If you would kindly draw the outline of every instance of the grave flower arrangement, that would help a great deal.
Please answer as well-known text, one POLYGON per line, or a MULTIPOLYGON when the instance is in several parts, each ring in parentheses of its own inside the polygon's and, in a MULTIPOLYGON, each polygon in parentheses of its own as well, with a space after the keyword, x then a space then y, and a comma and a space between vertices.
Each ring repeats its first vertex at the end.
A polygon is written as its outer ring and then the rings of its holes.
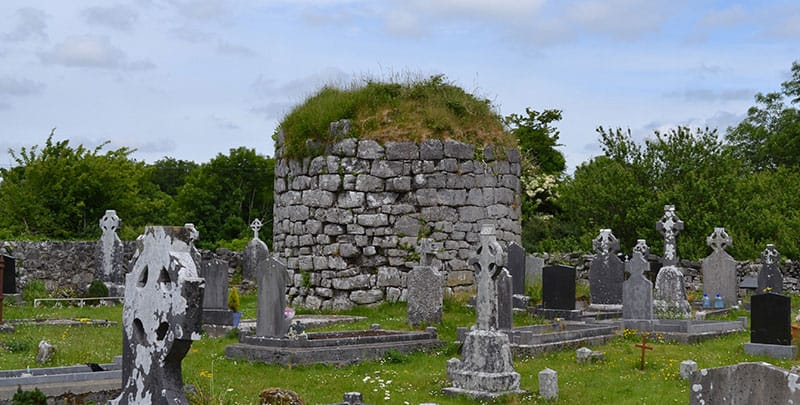
POLYGON ((229 292, 228 299, 228 305, 229 309, 233 312, 233 326, 234 328, 238 327, 239 322, 241 318, 240 305, 241 305, 240 296, 237 287, 231 287, 229 292))

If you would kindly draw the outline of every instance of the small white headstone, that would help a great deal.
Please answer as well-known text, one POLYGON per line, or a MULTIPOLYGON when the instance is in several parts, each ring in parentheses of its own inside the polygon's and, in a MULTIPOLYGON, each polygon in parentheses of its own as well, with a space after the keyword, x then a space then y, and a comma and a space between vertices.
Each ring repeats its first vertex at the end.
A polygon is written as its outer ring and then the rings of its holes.
POLYGON ((689 380, 693 372, 698 370, 698 366, 696 362, 691 360, 685 360, 680 363, 680 375, 682 379, 689 380))
POLYGON ((539 393, 542 398, 547 399, 558 399, 558 377, 557 372, 551 369, 547 368, 541 371, 540 371, 538 375, 539 379, 539 393))

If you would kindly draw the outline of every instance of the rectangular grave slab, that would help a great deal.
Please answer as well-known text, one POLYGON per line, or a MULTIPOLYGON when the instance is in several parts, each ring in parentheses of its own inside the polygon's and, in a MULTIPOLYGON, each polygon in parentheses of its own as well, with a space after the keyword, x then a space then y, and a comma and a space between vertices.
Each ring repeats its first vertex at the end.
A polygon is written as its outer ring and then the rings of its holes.
POLYGON ((791 301, 789 297, 780 294, 772 293, 754 295, 751 299, 751 343, 782 345, 791 345, 791 301))
POLYGON ((509 243, 507 251, 508 257, 508 264, 507 268, 512 278, 513 294, 516 295, 525 295, 526 271, 525 266, 526 254, 523 247, 512 241, 509 243))
POLYGON ((558 265, 544 267, 542 276, 543 282, 542 298, 544 309, 575 310, 576 275, 576 271, 574 267, 558 265))

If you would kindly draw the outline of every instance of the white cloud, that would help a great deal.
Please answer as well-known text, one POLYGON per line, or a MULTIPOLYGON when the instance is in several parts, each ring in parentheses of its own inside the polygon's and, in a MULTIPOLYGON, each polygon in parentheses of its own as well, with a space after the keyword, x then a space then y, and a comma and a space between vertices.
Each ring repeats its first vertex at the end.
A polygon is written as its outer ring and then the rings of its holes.
POLYGON ((564 23, 570 25, 574 24, 585 31, 603 35, 622 40, 637 40, 644 36, 658 32, 677 7, 673 2, 664 1, 618 0, 595 0, 591 1, 575 2, 567 8, 564 23))
POLYGON ((219 41, 217 44, 216 51, 221 54, 236 56, 249 57, 255 56, 257 54, 252 50, 245 46, 235 44, 223 41, 219 41))
POLYGON ((125 31, 131 30, 134 26, 138 19, 138 13, 133 9, 124 5, 114 5, 106 7, 98 6, 92 7, 85 9, 82 13, 86 21, 92 24, 99 25, 114 29, 125 31))
POLYGON ((43 39, 47 39, 46 29, 47 25, 45 20, 46 16, 45 12, 41 10, 29 7, 21 8, 16 11, 19 20, 16 26, 10 31, 0 35, 1 39, 14 42, 24 41, 32 38, 43 39))
POLYGON ((717 89, 699 88, 697 89, 689 89, 682 91, 670 92, 665 94, 666 97, 673 98, 679 98, 688 101, 708 102, 717 101, 746 100, 751 99, 756 92, 754 89, 717 89))
POLYGON ((223 0, 168 0, 175 8, 180 15, 191 20, 204 21, 208 21, 227 22, 232 16, 232 10, 236 4, 226 2, 223 0))
POLYGON ((46 64, 54 64, 72 67, 87 67, 109 69, 140 70, 151 69, 156 66, 150 61, 137 61, 129 62, 124 52, 112 44, 107 37, 86 35, 69 37, 59 44, 55 45, 51 50, 40 54, 41 61, 46 64))
POLYGON ((17 96, 27 96, 41 93, 45 86, 44 84, 28 79, 17 79, 8 76, 4 77, 0 77, 0 95, 17 96))

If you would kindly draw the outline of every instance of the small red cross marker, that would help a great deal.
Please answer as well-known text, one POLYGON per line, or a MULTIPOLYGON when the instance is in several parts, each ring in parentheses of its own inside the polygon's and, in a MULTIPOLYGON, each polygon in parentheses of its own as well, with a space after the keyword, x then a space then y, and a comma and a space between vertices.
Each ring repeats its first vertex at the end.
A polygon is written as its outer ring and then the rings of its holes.
POLYGON ((643 343, 634 345, 639 348, 641 348, 642 353, 641 354, 641 359, 640 370, 644 370, 645 360, 645 350, 653 350, 653 347, 647 346, 647 337, 643 333, 642 338, 642 342, 643 343))

